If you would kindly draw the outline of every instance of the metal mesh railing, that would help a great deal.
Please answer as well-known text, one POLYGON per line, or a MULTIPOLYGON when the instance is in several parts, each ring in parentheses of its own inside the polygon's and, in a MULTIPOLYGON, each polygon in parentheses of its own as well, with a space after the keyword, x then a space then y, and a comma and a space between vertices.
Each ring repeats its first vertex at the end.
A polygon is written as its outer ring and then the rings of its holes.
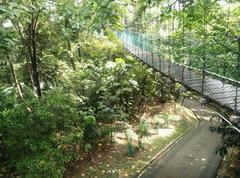
MULTIPOLYGON (((240 82, 234 79, 240 74, 235 72, 235 75, 230 75, 233 77, 231 78, 224 77, 229 75, 234 71, 229 71, 233 64, 226 66, 227 62, 223 60, 223 64, 220 64, 221 61, 217 63, 218 67, 214 70, 224 71, 227 74, 224 76, 213 72, 211 65, 207 65, 198 67, 200 63, 199 60, 189 60, 187 65, 183 63, 174 62, 171 57, 166 58, 166 54, 162 54, 161 51, 157 51, 158 47, 153 45, 152 38, 146 35, 127 31, 122 32, 118 32, 117 34, 120 39, 123 43, 125 47, 130 53, 134 55, 140 60, 152 67, 156 70, 168 76, 174 80, 181 83, 186 86, 200 93, 205 97, 207 97, 221 104, 230 108, 239 113, 240 113, 240 82), (219 67, 224 67, 225 64, 225 69, 219 67)), ((156 43, 153 44, 157 45, 156 43)))

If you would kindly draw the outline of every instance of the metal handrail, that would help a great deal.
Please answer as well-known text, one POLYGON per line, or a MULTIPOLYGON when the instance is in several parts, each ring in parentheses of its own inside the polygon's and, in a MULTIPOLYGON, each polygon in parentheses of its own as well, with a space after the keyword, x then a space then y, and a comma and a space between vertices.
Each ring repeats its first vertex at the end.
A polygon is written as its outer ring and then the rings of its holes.
MULTIPOLYGON (((216 77, 224 80, 229 82, 230 83, 237 85, 240 85, 240 82, 234 79, 220 75, 216 73, 208 71, 209 70, 205 70, 205 74, 206 73, 214 77, 216 77)), ((179 62, 173 61, 170 62, 173 64, 175 64, 186 67, 186 68, 197 71, 202 72, 202 70, 195 67, 189 66, 179 62)), ((149 53, 150 55, 150 52, 146 52, 149 53)), ((163 61, 168 61, 166 60, 165 60, 163 61)), ((161 60, 163 60, 162 58, 161 60)))
MULTIPOLYGON (((126 49, 132 54, 152 67, 161 72, 165 74, 176 79, 177 81, 202 94, 202 96, 207 97, 217 102, 222 104, 222 105, 230 108, 236 112, 240 113, 239 105, 240 83, 238 80, 234 80, 233 78, 229 78, 210 71, 196 68, 197 67, 190 66, 184 63, 175 61, 163 59, 159 55, 157 60, 159 60, 160 64, 160 65, 165 62, 169 65, 164 67, 168 67, 168 70, 166 71, 161 68, 156 68, 154 64, 154 60, 153 53, 142 47, 134 44, 134 38, 128 39, 123 38, 119 37, 123 42, 126 49), (227 93, 233 93, 228 97, 224 97, 232 100, 232 101, 230 104, 228 100, 221 101, 219 97, 212 97, 209 95, 209 91, 211 95, 215 91, 210 91, 213 90, 220 88, 218 87, 213 87, 207 88, 209 87, 204 83, 211 79, 222 82, 220 86, 224 86, 224 88, 230 84, 232 89, 227 93), (193 74, 196 80, 196 74, 198 80, 198 75, 202 82, 197 81, 200 85, 195 87, 203 86, 200 90, 199 88, 194 88, 195 86, 191 84, 191 85, 187 82, 186 84, 185 77, 180 79, 176 78, 175 73, 171 76, 170 75, 170 71, 171 73, 170 67, 175 66, 175 65, 180 66, 183 68, 178 71, 183 77, 185 69, 195 72, 193 74), (141 49, 142 56, 137 55, 141 49)), ((222 93, 221 90, 218 90, 219 93, 222 93)), ((127 34, 123 36, 129 36, 129 34, 127 34)), ((225 89, 223 93, 226 93, 225 89)), ((136 34, 138 33, 133 33, 136 34)), ((210 81, 213 82, 215 81, 210 81)))
MULTIPOLYGON (((235 126, 226 118, 221 114, 217 112, 212 113, 216 115, 217 115, 231 126, 231 128, 235 129, 240 135, 240 129, 235 126)), ((213 115, 213 117, 214 117, 214 116, 213 115)))

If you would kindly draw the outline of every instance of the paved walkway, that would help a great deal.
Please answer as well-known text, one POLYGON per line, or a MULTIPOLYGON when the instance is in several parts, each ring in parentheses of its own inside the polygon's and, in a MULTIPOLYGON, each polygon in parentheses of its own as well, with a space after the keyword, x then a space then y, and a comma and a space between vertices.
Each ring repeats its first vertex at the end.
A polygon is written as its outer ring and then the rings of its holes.
POLYGON ((219 123, 215 122, 210 122, 209 119, 214 111, 209 108, 205 107, 201 107, 200 104, 195 101, 187 100, 184 105, 189 107, 194 110, 197 115, 200 119, 199 125, 191 131, 180 140, 172 146, 151 165, 147 168, 145 172, 139 177, 144 178, 213 178, 216 176, 217 170, 222 158, 215 153, 217 147, 221 144, 221 139, 219 134, 213 133, 209 131, 209 126, 216 125, 219 123))

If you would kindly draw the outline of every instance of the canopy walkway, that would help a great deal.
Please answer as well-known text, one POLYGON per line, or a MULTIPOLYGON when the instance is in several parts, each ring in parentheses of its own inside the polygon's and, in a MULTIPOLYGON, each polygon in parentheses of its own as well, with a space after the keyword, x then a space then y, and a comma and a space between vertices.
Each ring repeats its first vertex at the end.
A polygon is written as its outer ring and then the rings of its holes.
MULTIPOLYGON (((164 56, 158 50, 159 54, 150 49, 155 47, 154 46, 150 37, 146 41, 146 35, 129 31, 117 32, 118 36, 123 43, 126 49, 127 50, 141 61, 150 66, 156 70, 167 76, 173 80, 182 84, 187 88, 189 88, 201 94, 203 97, 216 102, 231 109, 237 113, 240 113, 240 82, 236 80, 214 73, 208 70, 207 66, 203 62, 201 68, 196 68, 186 64, 173 61, 173 60, 161 57, 159 56, 164 56)), ((226 68, 222 69, 226 71, 226 68)))

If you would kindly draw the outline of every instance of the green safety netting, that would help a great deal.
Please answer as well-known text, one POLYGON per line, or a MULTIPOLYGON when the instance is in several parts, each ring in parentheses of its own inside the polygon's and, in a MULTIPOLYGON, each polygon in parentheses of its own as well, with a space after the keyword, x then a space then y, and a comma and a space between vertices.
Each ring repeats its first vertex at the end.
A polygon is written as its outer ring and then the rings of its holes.
MULTIPOLYGON (((165 39, 157 36, 152 36, 145 34, 138 33, 126 30, 117 33, 117 35, 124 45, 127 50, 138 58, 158 71, 194 90, 202 94, 203 96, 216 101, 240 113, 240 82, 238 81, 240 78, 240 71, 235 61, 216 58, 216 60, 202 60, 201 56, 194 55, 193 47, 190 51, 186 47, 178 48, 175 47, 176 42, 174 39, 166 38, 165 39)), ((198 50, 201 50, 201 44, 194 43, 199 46, 198 50)), ((206 59, 210 55, 215 55, 213 54, 206 54, 206 59)), ((226 54, 224 57, 228 57, 226 54)))

